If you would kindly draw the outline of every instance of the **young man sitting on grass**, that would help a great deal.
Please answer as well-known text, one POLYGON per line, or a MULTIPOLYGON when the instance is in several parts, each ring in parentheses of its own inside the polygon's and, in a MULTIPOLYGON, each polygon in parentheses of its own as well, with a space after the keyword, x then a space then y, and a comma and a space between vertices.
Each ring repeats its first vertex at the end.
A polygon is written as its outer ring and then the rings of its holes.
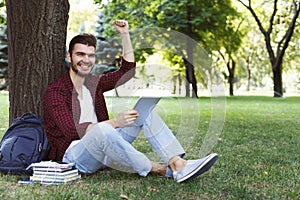
POLYGON ((100 169, 114 166, 116 162, 119 165, 132 170, 142 176, 147 176, 150 172, 155 173, 169 177, 173 177, 177 182, 182 182, 196 177, 208 170, 214 164, 218 157, 215 153, 198 160, 187 160, 183 159, 185 152, 181 145, 167 126, 154 110, 141 126, 133 126, 134 121, 140 115, 136 110, 130 109, 119 113, 115 118, 109 119, 106 105, 103 93, 113 89, 119 85, 124 83, 134 76, 135 72, 135 66, 134 55, 129 33, 129 27, 127 21, 122 20, 114 21, 114 27, 121 37, 123 46, 123 53, 119 70, 102 75, 91 75, 90 73, 94 67, 95 61, 96 38, 88 34, 82 34, 74 37, 71 41, 69 46, 68 59, 70 63, 70 68, 68 72, 49 85, 44 97, 43 108, 44 106, 44 120, 47 134, 51 147, 49 154, 49 159, 57 161, 69 162, 73 162, 81 173, 93 173, 100 169), (163 160, 165 164, 151 162, 145 155, 134 148, 131 144, 138 135, 142 129, 146 138, 155 151, 163 160))

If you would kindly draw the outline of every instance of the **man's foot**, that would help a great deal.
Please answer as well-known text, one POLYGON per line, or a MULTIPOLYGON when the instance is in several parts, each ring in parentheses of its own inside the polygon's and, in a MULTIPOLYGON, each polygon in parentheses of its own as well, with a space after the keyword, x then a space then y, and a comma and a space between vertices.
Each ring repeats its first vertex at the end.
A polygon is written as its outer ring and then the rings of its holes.
POLYGON ((218 157, 219 156, 215 153, 211 154, 210 155, 198 160, 188 160, 187 163, 181 170, 173 172, 173 177, 178 183, 195 178, 210 169, 210 168, 216 161, 218 157))
POLYGON ((156 174, 161 176, 165 176, 166 174, 167 166, 165 164, 154 162, 152 162, 152 167, 151 172, 152 174, 156 174))

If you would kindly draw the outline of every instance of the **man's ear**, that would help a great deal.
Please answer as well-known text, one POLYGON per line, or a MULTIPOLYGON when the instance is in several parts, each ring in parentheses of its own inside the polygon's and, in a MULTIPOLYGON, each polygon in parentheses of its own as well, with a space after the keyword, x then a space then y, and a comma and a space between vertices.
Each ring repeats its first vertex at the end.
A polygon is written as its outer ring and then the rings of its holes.
POLYGON ((67 53, 67 58, 68 62, 71 62, 71 57, 70 53, 67 53))

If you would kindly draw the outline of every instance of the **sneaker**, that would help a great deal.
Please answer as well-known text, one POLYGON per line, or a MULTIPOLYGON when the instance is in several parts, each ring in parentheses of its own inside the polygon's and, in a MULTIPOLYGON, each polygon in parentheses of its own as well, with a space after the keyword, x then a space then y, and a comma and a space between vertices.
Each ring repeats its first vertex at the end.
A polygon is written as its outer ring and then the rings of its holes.
POLYGON ((218 157, 219 156, 215 153, 211 154, 210 155, 198 160, 188 160, 186 166, 184 167, 179 171, 177 171, 173 172, 173 177, 178 183, 195 178, 210 169, 210 168, 216 161, 218 157))

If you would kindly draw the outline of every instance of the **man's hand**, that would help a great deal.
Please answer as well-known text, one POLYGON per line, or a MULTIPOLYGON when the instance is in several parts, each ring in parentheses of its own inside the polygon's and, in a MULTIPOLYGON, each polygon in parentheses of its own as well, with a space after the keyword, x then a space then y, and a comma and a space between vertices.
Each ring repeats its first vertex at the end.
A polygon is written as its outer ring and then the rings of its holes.
MULTIPOLYGON (((133 109, 132 109, 121 112, 115 118, 104 121, 103 122, 110 124, 112 127, 117 128, 122 128, 130 125, 134 123, 135 120, 139 115, 137 111, 133 109)), ((95 125, 99 123, 97 123, 93 123, 88 126, 86 132, 87 132, 95 125)), ((100 123, 102 123, 101 121, 100 123)))
POLYGON ((133 48, 131 42, 129 31, 129 26, 127 21, 125 20, 115 20, 113 23, 113 25, 117 32, 120 33, 122 41, 123 51, 122 56, 126 61, 130 62, 134 62, 134 53, 133 48))
POLYGON ((115 20, 113 23, 113 25, 115 29, 117 32, 122 34, 123 33, 128 33, 129 31, 129 26, 127 21, 125 20, 115 20))
POLYGON ((135 119, 139 116, 138 112, 136 110, 130 109, 131 110, 127 110, 120 113, 113 119, 115 128, 122 128, 130 125, 134 123, 135 119))

